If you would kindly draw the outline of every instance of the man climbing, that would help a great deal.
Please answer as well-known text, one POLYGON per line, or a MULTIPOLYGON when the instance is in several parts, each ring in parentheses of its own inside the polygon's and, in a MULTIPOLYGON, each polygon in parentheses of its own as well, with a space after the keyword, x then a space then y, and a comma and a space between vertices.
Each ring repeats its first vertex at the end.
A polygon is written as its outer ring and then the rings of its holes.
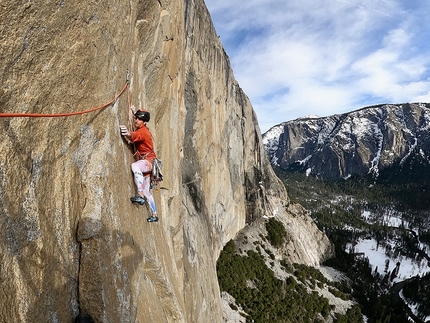
POLYGON ((130 198, 131 202, 143 205, 146 198, 153 214, 146 220, 149 222, 157 222, 158 218, 154 199, 150 191, 150 177, 152 169, 152 162, 156 157, 153 147, 153 142, 151 133, 146 124, 150 119, 150 113, 145 110, 139 110, 134 113, 134 119, 136 131, 130 132, 124 125, 120 125, 120 130, 121 134, 135 144, 136 150, 135 156, 137 160, 136 162, 132 163, 131 167, 134 177, 134 179, 137 190, 136 196, 130 198))

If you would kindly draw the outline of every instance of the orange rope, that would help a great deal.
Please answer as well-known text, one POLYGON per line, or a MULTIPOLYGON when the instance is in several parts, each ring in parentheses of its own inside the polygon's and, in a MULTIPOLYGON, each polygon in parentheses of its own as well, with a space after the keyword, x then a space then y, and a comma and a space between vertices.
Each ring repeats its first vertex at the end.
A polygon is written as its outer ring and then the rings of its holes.
MULTIPOLYGON (((117 100, 120 95, 127 89, 128 89, 128 82, 126 82, 126 83, 122 89, 112 100, 105 104, 88 110, 77 112, 66 113, 56 114, 46 114, 24 113, 0 113, 0 118, 11 117, 65 117, 79 115, 92 112, 98 110, 102 109, 110 105, 117 100)), ((130 104, 130 99, 129 101, 129 106, 130 104)))
POLYGON ((129 110, 128 111, 129 125, 130 131, 133 131, 133 127, 132 118, 130 118, 130 111, 132 111, 131 108, 131 103, 130 92, 129 87, 127 92, 128 96, 128 106, 129 110))
MULTIPOLYGON (((128 87, 127 91, 128 97, 128 110, 129 124, 129 128, 131 132, 134 131, 134 127, 133 125, 132 118, 130 118, 130 113, 131 111, 133 115, 133 112, 131 108, 131 103, 130 90, 128 87)), ((133 141, 133 151, 136 152, 132 155, 135 156, 137 152, 138 154, 138 150, 136 149, 136 145, 133 141)))

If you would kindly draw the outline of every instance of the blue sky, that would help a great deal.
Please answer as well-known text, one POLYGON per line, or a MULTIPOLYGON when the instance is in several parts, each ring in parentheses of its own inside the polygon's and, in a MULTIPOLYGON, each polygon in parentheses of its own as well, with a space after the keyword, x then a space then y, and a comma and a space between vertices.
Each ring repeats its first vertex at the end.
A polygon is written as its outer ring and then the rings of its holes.
POLYGON ((235 77, 244 91, 249 97, 258 117, 260 128, 263 133, 276 124, 312 114, 322 116, 347 112, 371 105, 385 103, 430 102, 430 19, 426 16, 430 11, 430 1, 426 0, 242 0, 238 1, 224 0, 205 0, 215 26, 231 62, 235 77))

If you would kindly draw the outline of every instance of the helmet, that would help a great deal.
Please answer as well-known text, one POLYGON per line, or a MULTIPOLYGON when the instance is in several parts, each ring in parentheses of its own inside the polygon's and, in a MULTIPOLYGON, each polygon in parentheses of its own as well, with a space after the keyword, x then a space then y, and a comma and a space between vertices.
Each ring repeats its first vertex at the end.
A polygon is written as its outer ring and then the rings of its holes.
POLYGON ((148 122, 150 119, 150 113, 147 111, 145 110, 141 111, 143 110, 139 110, 133 115, 137 118, 145 122, 148 122))

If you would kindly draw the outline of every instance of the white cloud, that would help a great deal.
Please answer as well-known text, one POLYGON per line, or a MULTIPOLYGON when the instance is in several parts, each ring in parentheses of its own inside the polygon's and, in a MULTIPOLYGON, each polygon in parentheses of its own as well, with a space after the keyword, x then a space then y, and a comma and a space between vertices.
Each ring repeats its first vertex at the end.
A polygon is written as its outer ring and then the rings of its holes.
POLYGON ((383 103, 401 103, 429 99, 430 47, 427 43, 430 36, 430 24, 425 16, 430 8, 430 2, 411 3, 407 0, 322 0, 317 2, 312 0, 251 0, 238 3, 225 0, 206 0, 218 32, 230 58, 236 79, 249 97, 258 115, 260 126, 263 132, 278 123, 310 114, 325 115, 347 112, 368 105, 383 103))

